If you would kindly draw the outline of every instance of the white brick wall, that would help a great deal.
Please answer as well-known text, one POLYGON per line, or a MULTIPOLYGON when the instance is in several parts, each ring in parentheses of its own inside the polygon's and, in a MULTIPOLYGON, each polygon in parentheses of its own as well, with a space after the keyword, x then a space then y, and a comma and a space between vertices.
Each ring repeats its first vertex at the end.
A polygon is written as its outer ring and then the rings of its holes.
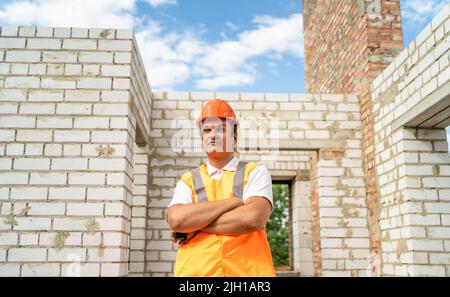
POLYGON ((46 249, 42 248, 11 248, 8 253, 8 261, 15 262, 41 262, 46 261, 46 249))
MULTIPOLYGON (((365 257, 369 251, 366 218, 364 173, 362 169, 361 131, 358 97, 349 95, 336 95, 188 92, 155 94, 151 92, 133 34, 130 30, 27 27, 2 28, 0 35, 3 42, 4 63, 0 63, 0 73, 5 77, 0 94, 0 156, 0 200, 11 204, 2 204, 0 226, 9 236, 0 240, 11 244, 0 249, 4 264, 0 266, 0 275, 69 275, 71 267, 65 262, 72 251, 81 255, 81 275, 105 276, 122 275, 171 275, 176 249, 169 241, 170 231, 163 217, 177 181, 181 174, 199 164, 201 153, 185 153, 182 157, 173 152, 170 140, 177 131, 172 124, 174 116, 181 116, 192 122, 205 102, 213 97, 220 97, 231 101, 243 123, 248 118, 258 116, 268 119, 267 111, 274 112, 279 122, 282 146, 292 142, 297 149, 318 150, 326 146, 342 150, 342 156, 320 156, 318 166, 318 190, 320 194, 320 211, 323 275, 363 275, 367 266, 365 257), (137 129, 145 137, 153 136, 152 147, 140 148, 133 144, 137 129), (73 231, 63 240, 61 249, 55 247, 55 238, 65 238, 64 231, 73 231), (151 184, 147 185, 150 163, 152 171, 151 184), (19 213, 28 206, 27 217, 19 213), (34 262, 32 266, 16 266, 27 262, 34 262), (38 238, 31 233, 41 231, 38 238), (146 159, 151 150, 151 159, 146 159), (17 247, 18 242, 26 247, 17 247)), ((395 110, 375 104, 376 119, 381 121, 375 125, 377 165, 384 202, 389 206, 401 198, 414 200, 405 207, 389 207, 382 221, 386 233, 400 243, 399 256, 386 242, 385 272, 400 275, 445 274, 443 254, 448 244, 448 205, 444 203, 448 176, 436 176, 437 171, 447 173, 445 151, 435 151, 443 139, 439 132, 389 136, 387 125, 427 94, 443 84, 448 77, 445 49, 440 43, 447 33, 440 21, 434 21, 433 29, 428 31, 438 37, 434 46, 423 33, 424 45, 418 51, 416 58, 403 53, 374 86, 373 98, 377 97, 393 76, 400 77, 399 63, 417 61, 417 66, 399 86, 401 90, 399 98, 406 103, 395 110), (434 266, 419 262, 427 252, 434 266), (420 255, 406 253, 414 246, 423 250, 420 255), (417 75, 424 77, 423 86, 418 85, 417 75), (398 168, 402 160, 408 161, 408 167, 398 168), (432 45, 434 55, 425 55, 432 45), (396 263, 397 255, 402 262, 396 263)), ((298 151, 282 151, 277 157, 269 152, 243 151, 243 159, 261 161, 272 171, 309 169, 309 156, 298 151)), ((312 252, 299 245, 296 252, 300 259, 312 252)), ((313 273, 310 265, 305 271, 313 273)))
POLYGON ((104 204, 102 203, 69 203, 71 204, 67 204, 67 215, 74 216, 102 216, 103 214, 104 204))
POLYGON ((24 264, 22 268, 22 272, 21 276, 29 277, 34 276, 60 276, 60 265, 58 264, 24 264))
POLYGON ((132 43, 130 40, 99 40, 98 45, 98 50, 113 51, 127 51, 125 52, 131 51, 132 43))
POLYGON ((445 199, 439 198, 439 193, 445 193, 450 186, 450 180, 444 166, 450 162, 447 143, 439 143, 445 140, 445 129, 393 127, 394 121, 405 116, 421 103, 424 113, 430 106, 424 106, 428 96, 441 92, 448 81, 448 37, 444 27, 450 16, 450 5, 446 4, 431 23, 427 25, 415 40, 396 57, 392 63, 372 84, 372 90, 375 138, 375 146, 377 166, 381 196, 381 231, 383 235, 382 247, 384 275, 435 276, 448 276, 444 260, 431 262, 431 255, 444 251, 444 239, 449 236, 449 222, 444 219, 448 211, 445 199), (397 244, 392 244, 392 239, 396 239, 397 244))
POLYGON ((28 214, 32 216, 35 215, 65 215, 65 210, 66 208, 64 203, 29 203, 28 205, 30 209, 28 210, 28 214))
POLYGON ((17 224, 18 225, 14 226, 14 230, 28 230, 33 231, 46 230, 50 230, 51 224, 51 219, 49 218, 33 217, 27 218, 29 217, 16 217, 15 220, 17 224))
POLYGON ((81 77, 77 82, 77 87, 81 89, 111 89, 112 82, 110 78, 91 78, 81 77))
POLYGON ((68 179, 68 183, 72 185, 104 185, 105 183, 105 174, 103 173, 84 172, 82 173, 69 173, 68 179))
POLYGON ((29 101, 51 102, 58 101, 63 101, 63 91, 59 90, 30 90, 29 93, 29 101))
MULTIPOLYGON (((91 241, 92 248, 104 246, 107 251, 109 246, 128 247, 130 204, 133 166, 131 157, 136 128, 135 119, 138 115, 143 123, 149 122, 151 96, 148 84, 142 82, 145 78, 142 62, 138 54, 132 58, 132 46, 135 41, 131 30, 28 27, 2 27, 0 35, 1 51, 0 56, 5 59, 0 65, 0 72, 5 78, 0 84, 0 148, 0 199, 10 202, 1 206, 0 221, 2 230, 13 230, 0 238, 1 253, 0 275, 20 275, 24 276, 41 275, 56 276, 69 274, 70 267, 64 263, 68 253, 82 251, 82 238, 96 231, 102 234, 95 242, 91 241), (77 231, 68 237, 60 236, 62 249, 54 249, 56 233, 45 233, 51 230, 58 231, 77 231), (140 85, 133 86, 133 92, 139 92, 139 102, 130 100, 131 74, 140 85), (34 262, 28 266, 16 266, 16 262, 34 262), (113 230, 120 235, 102 233, 103 230, 113 230), (28 231, 41 233, 23 234, 28 231), (39 247, 44 243, 47 248, 39 247)), ((112 257, 106 252, 105 257, 97 259, 94 264, 86 264, 88 251, 81 252, 81 275, 123 275, 128 273, 125 269, 129 254, 121 252, 112 257), (101 265, 114 261, 118 264, 101 265)))
POLYGON ((0 246, 4 246, 15 245, 18 243, 18 234, 16 233, 2 233, 4 234, 0 234, 0 246))
POLYGON ((85 63, 83 62, 94 63, 112 63, 113 61, 113 53, 103 52, 80 52, 79 57, 79 61, 85 63))
POLYGON ((5 61, 8 62, 39 62, 40 60, 41 53, 38 51, 23 51, 16 50, 12 51, 7 51, 6 54, 5 61))
POLYGON ((123 188, 119 187, 117 188, 88 188, 87 193, 87 199, 94 200, 121 200, 125 199, 124 192, 123 188))

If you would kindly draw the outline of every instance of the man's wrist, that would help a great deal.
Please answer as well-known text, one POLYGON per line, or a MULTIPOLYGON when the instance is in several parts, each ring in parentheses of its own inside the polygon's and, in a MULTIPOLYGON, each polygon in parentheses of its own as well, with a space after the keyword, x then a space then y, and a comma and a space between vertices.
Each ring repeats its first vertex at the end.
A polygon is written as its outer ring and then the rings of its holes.
POLYGON ((201 232, 212 233, 212 232, 214 229, 215 222, 214 222, 209 225, 200 230, 201 232))

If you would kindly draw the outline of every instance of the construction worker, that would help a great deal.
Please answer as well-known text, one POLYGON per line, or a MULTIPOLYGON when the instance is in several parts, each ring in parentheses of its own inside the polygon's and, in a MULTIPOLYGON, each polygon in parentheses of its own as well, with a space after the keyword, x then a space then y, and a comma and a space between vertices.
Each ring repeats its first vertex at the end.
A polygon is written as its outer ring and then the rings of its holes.
POLYGON ((185 173, 177 184, 172 200, 168 207, 167 214, 168 223, 173 231, 172 242, 179 244, 173 276, 275 276, 270 247, 266 236, 265 227, 273 208, 272 195, 272 183, 270 174, 266 168, 253 162, 241 162, 234 154, 237 144, 237 130, 239 122, 231 106, 225 100, 215 99, 208 102, 202 111, 196 123, 200 130, 202 141, 202 147, 208 157, 208 162, 191 171, 185 173))

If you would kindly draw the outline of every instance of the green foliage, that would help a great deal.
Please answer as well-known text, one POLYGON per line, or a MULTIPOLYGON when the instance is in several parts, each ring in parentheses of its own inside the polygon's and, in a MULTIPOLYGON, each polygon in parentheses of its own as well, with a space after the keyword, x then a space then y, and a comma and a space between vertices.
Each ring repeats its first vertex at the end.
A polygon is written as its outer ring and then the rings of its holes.
POLYGON ((274 266, 289 266, 289 242, 288 238, 289 216, 289 208, 288 204, 289 194, 289 186, 286 184, 273 184, 273 195, 274 209, 266 229, 267 234, 273 257, 274 266))

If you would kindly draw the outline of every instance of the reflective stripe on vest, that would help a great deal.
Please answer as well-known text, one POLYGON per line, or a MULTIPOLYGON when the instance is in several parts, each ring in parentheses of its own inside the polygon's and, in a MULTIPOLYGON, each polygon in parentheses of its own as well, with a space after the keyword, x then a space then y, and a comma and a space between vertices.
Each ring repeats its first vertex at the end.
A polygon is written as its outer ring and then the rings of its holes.
POLYGON ((238 198, 243 199, 243 186, 244 176, 245 166, 249 163, 247 162, 241 161, 243 162, 239 162, 236 172, 233 178, 233 195, 238 198))
POLYGON ((197 200, 198 202, 202 202, 207 201, 207 196, 206 192, 200 172, 200 167, 198 167, 191 171, 194 184, 194 188, 196 193, 197 193, 197 200))
MULTIPOLYGON (((236 169, 236 172, 233 179, 233 193, 234 197, 238 198, 243 199, 243 188, 244 176, 245 166, 249 163, 244 161, 240 161, 236 169)), ((197 195, 197 201, 200 202, 208 201, 206 192, 200 172, 200 167, 198 167, 191 171, 194 184, 194 188, 197 195)))

